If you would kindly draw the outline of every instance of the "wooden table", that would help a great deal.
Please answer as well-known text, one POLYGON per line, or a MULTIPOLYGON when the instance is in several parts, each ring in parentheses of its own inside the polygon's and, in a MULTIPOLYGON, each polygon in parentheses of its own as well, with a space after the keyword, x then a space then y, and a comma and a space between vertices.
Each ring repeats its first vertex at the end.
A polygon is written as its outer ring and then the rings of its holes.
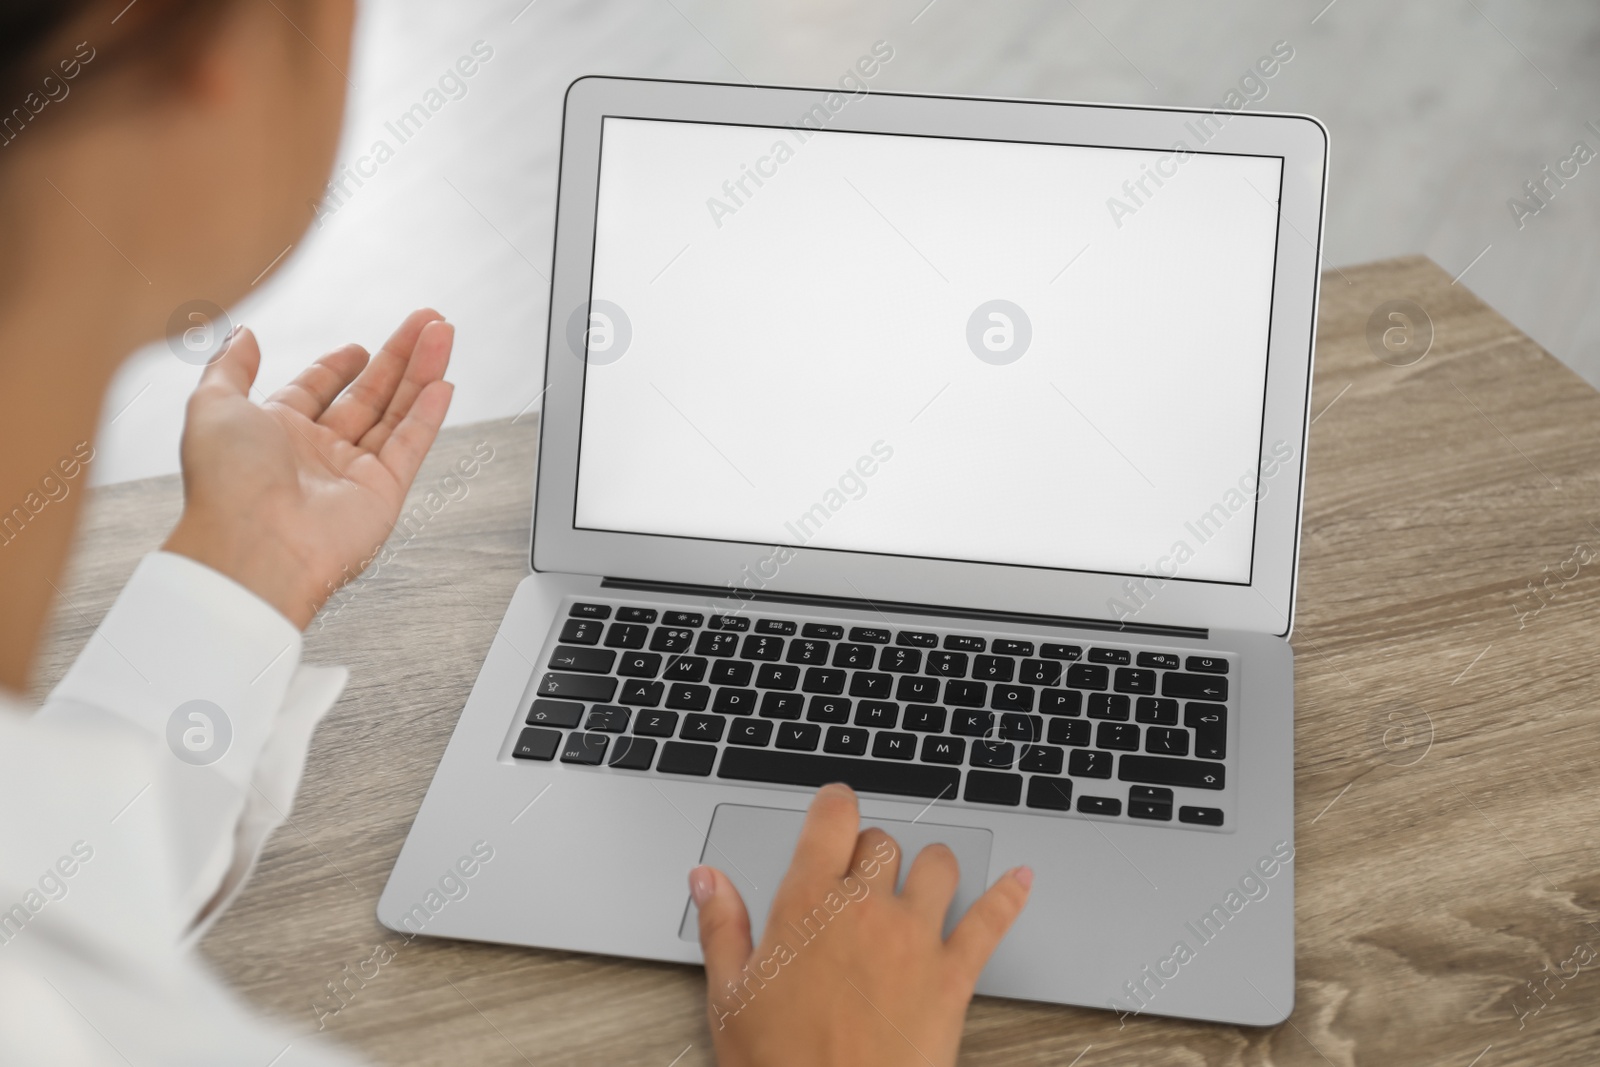
MULTIPOLYGON (((1600 958, 1573 974, 1585 945, 1600 953, 1600 727, 1594 696, 1600 553, 1600 395, 1425 258, 1411 258, 1328 272, 1323 286, 1298 617, 1297 870, 1298 1004, 1289 1023, 1264 1031, 1142 1017, 1122 1028, 1110 1013, 979 998, 970 1013, 962 1063, 1110 1065, 1590 1065, 1600 1056, 1600 958), (1396 298, 1424 307, 1436 336, 1426 357, 1403 368, 1378 359, 1367 335, 1373 310, 1396 298)), ((536 423, 532 416, 447 431, 417 482, 426 489, 480 440, 495 447, 495 459, 308 639, 307 661, 350 665, 352 683, 317 735, 292 823, 274 837, 249 888, 203 945, 218 969, 260 1007, 314 1030, 313 1000, 332 1004, 325 986, 387 946, 397 953, 326 1026, 326 1032, 386 1064, 631 1064, 690 1067, 712 1063, 698 968, 420 939, 406 945, 374 920, 374 906, 526 560, 536 423)), ((155 547, 181 505, 175 477, 111 487, 96 494, 40 683, 54 683, 143 553, 155 547)))

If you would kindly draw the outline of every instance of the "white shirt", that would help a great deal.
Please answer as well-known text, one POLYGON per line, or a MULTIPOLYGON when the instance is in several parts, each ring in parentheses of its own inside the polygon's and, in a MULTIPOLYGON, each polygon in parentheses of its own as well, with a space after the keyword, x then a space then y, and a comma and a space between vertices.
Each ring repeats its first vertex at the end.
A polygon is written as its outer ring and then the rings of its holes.
POLYGON ((211 974, 192 948, 244 884, 269 834, 286 819, 300 780, 311 734, 344 688, 345 669, 301 666, 302 635, 271 606, 219 573, 181 556, 158 552, 145 558, 73 666, 37 712, 0 691, 0 1065, 153 1064, 294 1067, 352 1062, 325 1037, 291 1032, 259 1018, 211 974))

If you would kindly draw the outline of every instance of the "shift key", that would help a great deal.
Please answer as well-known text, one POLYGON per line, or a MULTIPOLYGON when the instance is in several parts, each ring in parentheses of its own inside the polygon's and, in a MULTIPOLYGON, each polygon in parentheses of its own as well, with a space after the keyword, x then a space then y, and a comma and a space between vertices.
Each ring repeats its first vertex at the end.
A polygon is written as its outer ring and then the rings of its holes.
POLYGON ((616 678, 551 672, 544 675, 537 690, 538 696, 563 698, 573 700, 596 702, 611 702, 619 683, 616 678))

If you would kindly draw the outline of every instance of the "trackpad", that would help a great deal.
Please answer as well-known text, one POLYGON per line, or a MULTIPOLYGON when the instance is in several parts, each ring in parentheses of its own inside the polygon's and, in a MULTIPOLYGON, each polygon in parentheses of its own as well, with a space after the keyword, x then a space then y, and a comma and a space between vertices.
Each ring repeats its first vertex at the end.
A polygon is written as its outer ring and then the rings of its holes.
MULTIPOLYGON (((722 803, 715 810, 700 862, 724 871, 739 890, 749 914, 753 939, 759 942, 776 889, 788 869, 806 812, 722 803)), ((897 820, 862 818, 862 828, 877 826, 893 837, 902 852, 897 891, 902 887, 916 855, 926 846, 938 842, 951 848, 960 864, 960 881, 944 925, 945 936, 986 887, 992 832, 982 829, 897 820)), ((681 940, 698 942, 698 914, 691 899, 680 927, 681 940)))

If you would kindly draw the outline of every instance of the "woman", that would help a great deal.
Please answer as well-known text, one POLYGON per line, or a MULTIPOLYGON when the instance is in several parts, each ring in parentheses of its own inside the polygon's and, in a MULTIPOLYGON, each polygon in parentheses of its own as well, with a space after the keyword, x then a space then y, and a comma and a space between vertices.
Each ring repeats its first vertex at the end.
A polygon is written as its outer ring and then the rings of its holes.
MULTIPOLYGON (((347 1063, 336 1047, 281 1030, 232 999, 190 951, 243 883, 266 836, 286 817, 315 725, 337 698, 345 673, 300 664, 300 633, 332 591, 381 545, 448 408, 452 327, 433 311, 414 312, 374 356, 354 344, 325 355, 270 398, 253 390, 260 352, 246 329, 200 375, 183 431, 184 512, 162 550, 145 558, 72 669, 39 710, 22 703, 71 542, 98 414, 117 363, 138 345, 164 335, 172 310, 196 298, 228 305, 304 230, 336 150, 354 10, 349 0, 0 0, 0 438, 0 845, 0 962, 0 1063, 347 1063)), ((834 785, 816 795, 770 927, 837 891, 854 902, 829 925, 839 933, 786 957, 771 931, 755 946, 738 892, 719 870, 691 871, 709 982, 707 1020, 722 1064, 953 1064, 965 1009, 982 966, 1025 902, 1030 872, 1002 876, 945 942, 939 928, 958 879, 954 856, 939 846, 919 855, 898 895, 899 850, 880 831, 861 832, 854 794, 834 785)))

